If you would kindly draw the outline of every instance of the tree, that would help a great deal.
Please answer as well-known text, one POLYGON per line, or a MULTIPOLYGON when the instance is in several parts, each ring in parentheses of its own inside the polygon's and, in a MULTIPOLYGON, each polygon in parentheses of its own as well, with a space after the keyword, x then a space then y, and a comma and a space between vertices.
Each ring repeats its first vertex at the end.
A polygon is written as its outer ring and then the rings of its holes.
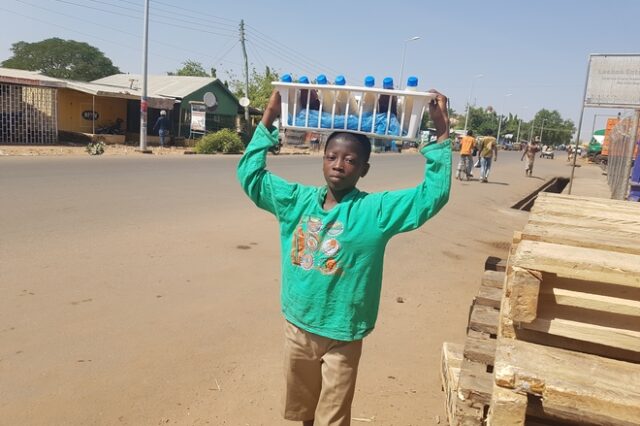
POLYGON ((247 96, 250 100, 252 108, 265 109, 273 89, 271 82, 279 80, 279 73, 272 71, 270 67, 266 66, 264 73, 260 73, 253 67, 249 77, 249 92, 248 96, 246 94, 244 79, 240 79, 236 78, 232 75, 230 75, 231 79, 230 83, 231 89, 235 96, 239 98, 242 97, 247 96))
POLYGON ((564 120, 557 110, 551 111, 542 108, 535 116, 533 121, 534 127, 534 136, 540 136, 542 131, 542 143, 546 145, 554 145, 567 144, 571 143, 572 135, 577 130, 573 122, 571 119, 564 120))
MULTIPOLYGON (((202 64, 199 62, 187 59, 186 61, 182 63, 183 67, 179 69, 175 72, 168 72, 168 75, 187 76, 208 77, 210 76, 205 70, 202 64)), ((215 73, 215 68, 212 68, 212 73, 215 73)), ((215 78, 215 74, 211 76, 215 78)))
POLYGON ((26 70, 36 71, 51 77, 83 81, 90 81, 114 74, 121 73, 119 69, 98 49, 86 43, 72 40, 63 40, 59 38, 51 38, 39 42, 29 43, 22 41, 14 43, 11 48, 14 56, 2 62, 3 67, 26 70))

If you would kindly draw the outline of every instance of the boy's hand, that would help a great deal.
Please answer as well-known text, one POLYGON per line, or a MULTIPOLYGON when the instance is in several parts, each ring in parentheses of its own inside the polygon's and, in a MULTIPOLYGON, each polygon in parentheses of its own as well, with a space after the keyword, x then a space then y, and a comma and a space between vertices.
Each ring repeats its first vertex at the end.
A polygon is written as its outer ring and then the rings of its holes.
POLYGON ((261 121, 263 125, 269 129, 273 128, 273 123, 277 117, 279 117, 281 113, 281 97, 279 91, 275 88, 272 93, 267 106, 264 112, 263 117, 261 121))
POLYGON ((436 95, 435 99, 429 102, 429 114, 435 126, 436 130, 437 142, 442 142, 449 138, 449 122, 447 106, 447 97, 437 91, 432 89, 428 92, 434 93, 436 95))

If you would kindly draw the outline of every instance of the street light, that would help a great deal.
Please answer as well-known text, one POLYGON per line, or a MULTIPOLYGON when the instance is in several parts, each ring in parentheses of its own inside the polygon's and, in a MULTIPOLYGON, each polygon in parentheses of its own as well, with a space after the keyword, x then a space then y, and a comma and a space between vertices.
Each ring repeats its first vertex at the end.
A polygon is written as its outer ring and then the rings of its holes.
MULTIPOLYGON (((499 124, 496 141, 499 145, 499 140, 501 128, 501 121, 502 115, 501 113, 498 119, 499 119, 499 124)), ((511 93, 505 95, 505 98, 514 95, 511 93)), ((503 103, 504 105, 504 100, 503 103)))
POLYGON ((421 38, 418 36, 414 36, 404 41, 403 52, 401 67, 400 78, 398 85, 398 86, 401 90, 403 85, 402 79, 403 80, 405 61, 406 55, 406 51, 408 42, 419 40, 421 38))
POLYGON ((542 143, 542 138, 544 126, 544 124, 546 120, 547 119, 543 119, 542 122, 540 134, 539 141, 538 141, 541 145, 542 143))
POLYGON ((477 74, 472 80, 471 87, 466 107, 466 113, 464 129, 464 133, 466 134, 469 115, 470 106, 470 102, 472 95, 475 81, 485 76, 482 74, 477 74))

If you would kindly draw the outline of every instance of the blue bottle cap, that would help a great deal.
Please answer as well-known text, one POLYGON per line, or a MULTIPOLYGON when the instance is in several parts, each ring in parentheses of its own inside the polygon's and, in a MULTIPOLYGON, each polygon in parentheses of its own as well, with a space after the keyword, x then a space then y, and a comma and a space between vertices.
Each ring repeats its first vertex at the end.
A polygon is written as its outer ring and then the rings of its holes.
POLYGON ((393 78, 389 77, 385 77, 383 81, 383 88, 386 89, 393 89, 393 78))
POLYGON ((336 77, 335 82, 336 85, 344 85, 346 84, 346 80, 344 76, 342 75, 340 75, 336 77))
POLYGON ((326 75, 322 74, 319 74, 316 79, 317 84, 327 84, 328 81, 326 75))
POLYGON ((418 78, 414 76, 410 76, 407 81, 407 87, 417 87, 418 85, 418 78))
POLYGON ((375 79, 373 76, 369 75, 365 77, 364 82, 365 86, 368 87, 374 87, 375 85, 375 79))
POLYGON ((285 74, 281 77, 281 81, 284 82, 291 83, 293 80, 291 74, 285 74))
POLYGON ((309 80, 307 76, 300 76, 298 80, 300 82, 298 83, 309 84, 309 80))

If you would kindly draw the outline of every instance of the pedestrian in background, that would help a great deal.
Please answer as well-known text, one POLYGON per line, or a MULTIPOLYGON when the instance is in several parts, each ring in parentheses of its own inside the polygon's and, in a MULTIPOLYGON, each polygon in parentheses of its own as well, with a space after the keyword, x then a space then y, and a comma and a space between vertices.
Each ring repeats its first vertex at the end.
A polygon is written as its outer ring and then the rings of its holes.
POLYGON ((166 111, 161 109, 160 116, 157 120, 153 128, 154 132, 159 128, 158 133, 160 141, 160 146, 163 147, 165 146, 165 138, 169 135, 169 131, 170 125, 169 120, 166 116, 166 111))
POLYGON ((460 143, 460 161, 458 166, 457 175, 458 179, 462 180, 462 172, 466 173, 466 178, 469 179, 473 176, 472 172, 473 164, 473 153, 476 142, 475 138, 473 136, 473 130, 467 131, 467 135, 463 137, 460 143))
POLYGON ((540 138, 536 136, 534 141, 528 143, 525 148, 521 158, 521 162, 526 156, 527 160, 525 171, 525 175, 529 177, 532 176, 532 173, 535 160, 536 154, 540 151, 538 143, 540 138))
POLYGON ((482 138, 481 142, 481 146, 479 150, 481 171, 481 182, 486 183, 488 182, 488 176, 492 165, 492 161, 497 161, 497 143, 496 138, 490 136, 482 138))

